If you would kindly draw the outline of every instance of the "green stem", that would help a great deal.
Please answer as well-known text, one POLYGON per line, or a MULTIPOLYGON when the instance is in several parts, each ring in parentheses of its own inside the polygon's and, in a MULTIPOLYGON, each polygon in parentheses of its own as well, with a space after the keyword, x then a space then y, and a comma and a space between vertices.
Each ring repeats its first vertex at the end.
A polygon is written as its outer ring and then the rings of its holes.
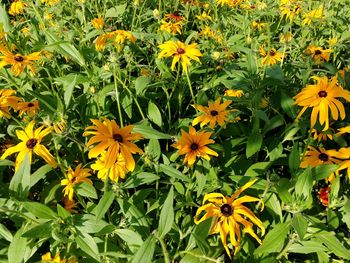
MULTIPOLYGON (((193 103, 195 104, 196 103, 194 94, 193 90, 189 76, 188 72, 186 69, 185 72, 187 80, 191 95, 193 103)), ((197 112, 197 109, 196 110, 197 112)))
POLYGON ((169 254, 168 254, 166 245, 164 241, 161 237, 157 236, 157 238, 161 246, 164 258, 163 258, 165 263, 170 263, 169 254))
POLYGON ((122 115, 120 102, 119 97, 119 92, 117 82, 116 80, 118 79, 117 76, 115 66, 113 70, 114 78, 114 84, 116 95, 117 105, 118 111, 120 122, 120 126, 123 127, 123 119, 122 115))

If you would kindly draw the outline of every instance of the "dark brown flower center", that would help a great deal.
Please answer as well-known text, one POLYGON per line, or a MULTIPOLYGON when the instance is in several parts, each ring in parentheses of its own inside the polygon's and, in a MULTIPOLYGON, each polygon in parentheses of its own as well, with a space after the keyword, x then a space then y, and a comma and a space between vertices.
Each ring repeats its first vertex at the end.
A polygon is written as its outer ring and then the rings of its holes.
POLYGON ((120 143, 124 142, 123 141, 123 137, 119 134, 114 134, 116 135, 113 135, 114 140, 119 142, 120 143))
POLYGON ((18 62, 22 62, 24 60, 23 56, 19 55, 15 55, 14 58, 14 60, 18 62))
POLYGON ((319 91, 318 94, 319 97, 327 97, 327 92, 322 90, 323 91, 319 91))
POLYGON ((325 162, 328 161, 329 158, 327 154, 323 153, 320 153, 318 157, 319 159, 325 162))
POLYGON ((29 139, 26 143, 26 147, 29 149, 33 149, 36 145, 37 143, 37 139, 33 138, 31 139, 29 139))
POLYGON ((33 107, 34 105, 34 104, 30 102, 29 104, 28 102, 28 107, 33 107))
POLYGON ((199 147, 200 146, 196 143, 192 143, 190 147, 192 151, 193 150, 194 151, 198 149, 199 147))
POLYGON ((186 51, 182 48, 177 48, 177 53, 180 54, 184 54, 185 52, 186 51))
POLYGON ((315 55, 319 55, 323 53, 319 50, 316 50, 315 53, 315 55))
POLYGON ((233 213, 233 209, 231 205, 229 204, 225 204, 221 206, 220 209, 220 210, 222 214, 223 215, 227 217, 231 216, 233 213))
POLYGON ((209 113, 213 116, 217 116, 218 115, 218 111, 214 110, 213 110, 209 113))
POLYGON ((271 56, 273 56, 277 53, 273 50, 270 50, 269 55, 271 56))

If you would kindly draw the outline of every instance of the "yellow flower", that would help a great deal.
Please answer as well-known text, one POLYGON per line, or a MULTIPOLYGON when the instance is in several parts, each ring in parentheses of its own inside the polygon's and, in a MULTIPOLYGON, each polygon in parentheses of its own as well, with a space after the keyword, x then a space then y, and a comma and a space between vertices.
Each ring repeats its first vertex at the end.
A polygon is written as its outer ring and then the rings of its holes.
POLYGON ((236 6, 242 2, 242 0, 216 0, 214 1, 218 4, 216 5, 220 5, 222 6, 227 5, 231 7, 235 7, 236 6))
POLYGON ((259 107, 263 109, 269 106, 269 100, 268 98, 264 96, 264 98, 263 96, 259 102, 259 107))
POLYGON ((322 141, 326 141, 328 139, 333 140, 333 135, 332 130, 334 131, 333 129, 329 129, 326 131, 319 131, 315 129, 312 129, 312 133, 314 134, 313 137, 315 141, 316 139, 319 143, 322 139, 322 141))
POLYGON ((220 104, 221 100, 220 96, 213 104, 213 102, 209 102, 209 103, 208 107, 207 107, 200 105, 195 105, 194 107, 202 113, 204 113, 194 119, 192 123, 193 127, 194 126, 199 123, 201 128, 207 124, 209 123, 209 126, 212 130, 214 128, 216 124, 222 126, 226 123, 228 119, 228 115, 230 112, 230 110, 226 110, 227 106, 233 101, 228 100, 220 104))
POLYGON ((164 18, 165 16, 164 20, 166 21, 179 22, 184 22, 185 20, 186 19, 182 16, 178 14, 180 13, 174 12, 176 13, 170 13, 165 15, 164 18))
POLYGON ((107 41, 109 38, 107 34, 103 34, 103 35, 98 36, 95 41, 95 47, 98 52, 99 50, 99 52, 104 50, 107 44, 107 41))
POLYGON ((332 38, 327 41, 329 45, 329 46, 333 46, 337 44, 338 41, 337 38, 332 38))
POLYGON ((243 205, 243 203, 252 202, 261 202, 263 210, 263 203, 261 199, 250 196, 245 196, 238 198, 240 194, 255 183, 257 179, 253 180, 253 181, 246 183, 243 187, 238 190, 231 196, 225 196, 220 193, 214 193, 206 194, 203 199, 203 205, 199 207, 196 213, 194 222, 198 224, 207 219, 214 217, 215 221, 211 229, 211 234, 220 233, 221 240, 228 255, 231 257, 231 254, 227 245, 227 238, 229 234, 231 244, 232 244, 235 249, 235 255, 239 249, 241 238, 241 233, 240 226, 243 225, 243 233, 248 233, 261 244, 261 241, 253 229, 254 224, 261 229, 261 235, 265 235, 265 228, 262 223, 250 209, 243 205), (206 212, 200 219, 198 218, 203 212, 206 212))
POLYGON ((203 132, 205 131, 197 132, 191 125, 189 128, 189 133, 188 133, 181 129, 182 135, 178 142, 173 144, 173 147, 179 150, 177 155, 185 155, 184 162, 182 163, 186 163, 189 167, 193 165, 196 161, 196 157, 201 157, 207 160, 210 160, 210 155, 218 157, 218 154, 214 151, 205 145, 214 143, 216 141, 209 139, 212 134, 211 132, 203 132))
POLYGON ((329 108, 333 119, 337 120, 340 115, 340 119, 344 119, 346 115, 344 107, 342 103, 336 98, 343 98, 348 101, 350 101, 350 92, 344 89, 338 84, 337 77, 334 77, 329 80, 326 76, 322 77, 313 76, 312 78, 318 82, 313 85, 308 85, 299 93, 294 97, 295 102, 293 103, 303 107, 297 117, 298 120, 302 114, 309 108, 312 108, 311 118, 311 127, 315 126, 317 120, 317 116, 321 125, 324 125, 323 132, 329 128, 329 108))
POLYGON ((32 62, 40 59, 40 52, 35 52, 31 54, 28 55, 14 54, 8 50, 9 49, 4 46, 0 46, 0 53, 4 54, 0 57, 0 69, 7 65, 12 65, 11 70, 15 76, 18 76, 23 72, 26 67, 34 74, 35 73, 35 69, 32 62))
POLYGON ((52 6, 58 3, 59 2, 61 1, 59 0, 41 0, 41 3, 51 6, 52 6))
POLYGON ((293 37, 292 33, 288 32, 287 33, 281 34, 280 37, 280 43, 287 43, 291 41, 293 37))
POLYGON ((312 57, 315 61, 318 64, 325 61, 329 61, 330 57, 330 53, 333 51, 330 49, 323 49, 322 47, 314 46, 308 46, 304 53, 312 57))
POLYGON ((167 22, 164 20, 162 20, 161 23, 160 30, 162 31, 166 31, 172 34, 172 35, 181 34, 182 24, 181 22, 175 22, 177 23, 171 22, 167 22))
POLYGON ((338 129, 338 133, 334 134, 337 136, 340 136, 346 133, 350 133, 350 126, 345 126, 347 127, 340 128, 338 129))
POLYGON ((103 18, 99 17, 101 18, 94 18, 91 22, 92 26, 96 29, 100 30, 103 29, 105 23, 103 18))
POLYGON ((171 64, 171 69, 174 70, 177 63, 180 62, 184 71, 187 72, 188 70, 188 66, 191 65, 190 59, 191 61, 191 59, 196 61, 200 63, 199 57, 203 55, 202 54, 197 47, 197 44, 195 43, 188 45, 179 41, 168 41, 163 44, 159 45, 159 47, 161 51, 158 56, 158 58, 169 57, 173 57, 172 66, 171 64))
POLYGON ((244 91, 242 90, 230 89, 232 90, 226 90, 224 94, 226 96, 239 98, 243 96, 244 95, 244 91))
POLYGON ((77 169, 73 170, 69 167, 68 172, 66 176, 66 179, 62 179, 61 181, 61 185, 64 186, 64 196, 68 197, 68 199, 72 201, 73 200, 74 190, 74 186, 79 183, 84 182, 85 182, 92 185, 92 181, 86 177, 91 176, 90 172, 91 170, 87 168, 81 168, 81 164, 80 164, 75 168, 77 169))
POLYGON ((57 252, 54 258, 52 257, 50 252, 45 253, 47 254, 42 255, 41 261, 44 262, 62 263, 76 263, 76 259, 75 257, 71 257, 68 261, 65 259, 61 259, 60 256, 59 252, 57 252))
POLYGON ((281 16, 286 18, 287 19, 289 18, 290 21, 292 21, 295 15, 299 15, 301 13, 302 9, 301 3, 300 1, 290 0, 281 0, 280 2, 280 6, 281 16))
POLYGON ((26 6, 26 5, 23 1, 17 0, 19 1, 15 1, 11 3, 8 13, 13 16, 15 16, 22 13, 24 9, 26 6))
POLYGON ((124 30, 117 30, 109 33, 103 34, 96 38, 95 45, 97 51, 101 51, 104 50, 105 46, 107 45, 107 41, 110 40, 118 49, 118 51, 122 51, 121 50, 126 41, 129 41, 133 43, 136 42, 136 38, 129 32, 124 30))
POLYGON ((260 54, 264 57, 261 62, 262 65, 272 65, 277 64, 277 63, 282 61, 284 56, 284 54, 280 52, 276 51, 276 49, 272 48, 267 52, 262 48, 260 48, 260 54))
POLYGON ((264 29, 267 25, 266 23, 257 21, 253 21, 252 23, 252 27, 255 29, 260 30, 264 29))
POLYGON ((204 10, 203 13, 199 15, 196 16, 197 19, 201 21, 205 21, 209 20, 207 21, 212 21, 212 17, 209 15, 209 11, 207 14, 204 10))
POLYGON ((102 121, 92 119, 91 121, 95 125, 87 127, 85 132, 82 136, 93 135, 89 140, 87 144, 88 147, 96 143, 99 143, 89 151, 88 158, 95 158, 103 154, 104 151, 107 150, 106 155, 106 167, 111 167, 117 160, 119 154, 121 154, 124 159, 126 163, 126 167, 128 171, 133 171, 135 167, 135 162, 131 154, 137 153, 141 154, 144 152, 133 143, 130 141, 137 140, 144 138, 140 133, 131 133, 134 126, 133 125, 129 125, 123 128, 119 127, 114 120, 109 120, 106 118, 102 121))
POLYGON ((14 153, 19 152, 16 158, 15 166, 15 170, 18 169, 26 154, 29 154, 30 164, 32 160, 32 156, 33 152, 37 155, 44 159, 50 166, 56 168, 57 164, 53 157, 50 153, 46 147, 41 144, 42 141, 45 136, 49 135, 52 129, 50 128, 45 128, 45 130, 43 125, 34 131, 33 129, 35 124, 33 120, 28 125, 24 130, 25 131, 16 130, 16 136, 23 142, 21 142, 15 146, 8 148, 1 157, 0 159, 4 159, 10 155, 14 153))
POLYGON ((316 9, 309 12, 303 15, 303 19, 302 24, 305 25, 309 25, 315 20, 319 20, 324 18, 324 9, 322 5, 316 9))
POLYGON ((317 149, 309 145, 309 149, 306 153, 300 165, 301 168, 307 168, 308 166, 315 167, 324 164, 335 164, 339 163, 339 160, 335 158, 334 151, 332 150, 326 150, 322 148, 321 147, 317 149))
POLYGON ((16 92, 15 90, 7 89, 1 89, 0 92, 0 118, 11 118, 10 109, 11 108, 16 110, 17 108, 18 103, 22 100, 21 99, 15 96, 16 92))
POLYGON ((341 159, 343 159, 339 161, 339 168, 336 170, 339 171, 346 169, 348 178, 350 179, 350 147, 346 148, 341 148, 337 151, 333 150, 330 150, 330 153, 337 158, 341 159))
POLYGON ((18 103, 17 108, 17 109, 19 112, 19 117, 22 117, 25 113, 30 117, 32 117, 36 115, 39 110, 39 102, 40 101, 36 100, 32 102, 22 102, 18 103))
POLYGON ((119 179, 120 178, 125 180, 125 176, 128 171, 125 160, 121 154, 119 154, 117 159, 115 163, 114 162, 111 166, 107 166, 106 154, 102 153, 101 157, 99 157, 94 164, 91 165, 91 167, 94 171, 98 171, 97 175, 99 179, 104 180, 106 180, 107 176, 113 181, 117 183, 119 179))
POLYGON ((224 39, 221 33, 213 30, 210 27, 206 26, 205 26, 198 35, 200 36, 198 37, 206 37, 214 39, 216 42, 221 43, 222 43, 224 39))

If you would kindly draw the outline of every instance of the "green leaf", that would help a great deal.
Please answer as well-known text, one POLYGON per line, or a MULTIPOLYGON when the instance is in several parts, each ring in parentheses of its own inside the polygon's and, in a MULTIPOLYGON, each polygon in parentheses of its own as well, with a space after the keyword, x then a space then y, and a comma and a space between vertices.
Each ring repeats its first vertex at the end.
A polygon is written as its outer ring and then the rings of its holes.
POLYGON ((45 31, 44 33, 46 37, 47 42, 49 46, 47 47, 52 47, 55 51, 64 56, 71 58, 76 62, 82 66, 85 66, 85 61, 83 57, 77 49, 71 44, 67 41, 63 41, 58 38, 57 37, 54 32, 45 31))
POLYGON ((290 228, 290 222, 285 222, 287 223, 280 223, 275 226, 272 230, 270 230, 264 239, 261 245, 255 250, 254 254, 259 255, 265 254, 268 253, 280 252, 282 250, 290 228))
POLYGON ((255 163, 248 168, 244 175, 244 176, 255 177, 264 174, 265 172, 272 163, 270 162, 257 162, 259 163, 255 163))
POLYGON ((158 126, 161 127, 162 125, 162 117, 161 113, 158 108, 156 104, 155 104, 151 101, 149 101, 148 106, 148 116, 150 120, 158 126))
POLYGON ((165 164, 160 164, 159 167, 160 171, 171 177, 175 179, 178 179, 186 182, 190 182, 190 178, 189 177, 184 175, 179 171, 171 166, 163 165, 165 164))
POLYGON ((115 193, 112 191, 107 191, 109 192, 104 192, 104 194, 98 204, 94 209, 93 211, 96 216, 96 221, 97 221, 103 218, 103 217, 112 204, 115 197, 115 193))
POLYGON ((143 121, 138 124, 135 125, 133 129, 133 132, 141 133, 145 139, 170 139, 171 137, 170 135, 162 133, 152 128, 147 122, 143 121))
POLYGON ((37 238, 50 237, 51 235, 52 229, 53 229, 51 224, 49 223, 45 223, 35 226, 29 230, 24 233, 23 233, 22 237, 29 238, 37 238))
POLYGON ((58 218, 58 215, 51 209, 45 205, 37 202, 22 202, 23 207, 35 216, 41 219, 54 219, 58 218))
POLYGON ((248 158, 255 154, 258 150, 259 151, 262 145, 263 137, 260 133, 254 133, 250 135, 247 142, 246 151, 246 157, 248 158))
POLYGON ((6 240, 10 242, 12 241, 13 237, 13 236, 9 230, 2 224, 0 222, 0 236, 6 240))
POLYGON ((96 190, 93 185, 90 184, 85 182, 81 182, 83 183, 80 183, 75 186, 75 190, 77 194, 85 197, 89 197, 95 199, 97 199, 97 195, 96 190))
POLYGON ((286 95, 284 91, 282 91, 281 94, 281 106, 283 110, 284 110, 287 115, 293 119, 295 119, 297 115, 296 112, 294 104, 293 106, 294 101, 293 99, 286 95))
POLYGON ((307 220, 304 218, 302 214, 298 213, 294 214, 292 224, 292 225, 298 234, 301 240, 303 238, 307 232, 308 224, 307 220))
POLYGON ((111 8, 106 11, 105 18, 115 17, 119 17, 123 15, 126 9, 127 5, 128 4, 121 4, 123 5, 119 5, 111 8))
POLYGON ((313 168, 312 169, 312 173, 316 179, 317 180, 321 180, 327 178, 334 172, 338 169, 339 165, 335 164, 321 164, 323 165, 319 165, 313 168))
POLYGON ((146 89, 150 81, 150 78, 145 76, 142 76, 138 77, 135 81, 135 85, 136 95, 138 96, 143 94, 145 89, 146 89))
POLYGON ((96 220, 96 216, 89 214, 86 214, 82 215, 73 215, 72 217, 75 225, 79 231, 86 233, 99 233, 99 234, 112 232, 115 228, 114 226, 101 219, 100 220, 96 220))
POLYGON ((14 162, 13 162, 9 160, 5 160, 7 159, 3 160, 0 160, 0 166, 14 166, 15 165, 14 162))
POLYGON ((24 226, 17 231, 12 240, 12 241, 9 246, 8 251, 8 263, 22 263, 26 262, 25 259, 28 255, 30 252, 29 244, 28 239, 27 239, 21 236, 25 230, 24 226))
POLYGON ((300 197, 308 198, 310 196, 312 189, 313 183, 313 179, 310 172, 310 168, 306 168, 302 173, 298 175, 297 181, 295 185, 295 193, 300 197))
POLYGON ((11 32, 11 24, 8 16, 7 11, 5 7, 5 5, 1 6, 0 7, 0 27, 2 24, 2 27, 5 33, 7 33, 11 32))
POLYGON ((64 100, 66 108, 68 109, 68 107, 70 103, 73 93, 76 83, 77 77, 77 75, 76 74, 72 82, 68 85, 63 87, 65 91, 64 94, 64 100))
POLYGON ((289 191, 289 189, 293 186, 289 180, 285 178, 281 178, 276 186, 277 192, 279 197, 283 202, 287 204, 291 204, 293 202, 293 198, 289 191))
POLYGON ((127 245, 132 252, 135 253, 136 253, 137 249, 143 244, 143 241, 140 235, 137 233, 129 229, 117 229, 113 232, 115 233, 123 240, 124 240, 127 245))
POLYGON ((15 193, 15 195, 21 198, 26 198, 28 195, 30 187, 30 163, 28 154, 26 154, 25 157, 17 171, 13 177, 10 182, 9 189, 15 193))
POLYGON ((328 232, 322 231, 317 234, 316 238, 321 242, 331 251, 336 255, 344 259, 350 259, 350 253, 349 249, 345 248, 342 244, 336 237, 334 234, 334 232, 328 232))
POLYGON ((173 186, 172 186, 168 195, 163 205, 160 215, 158 230, 158 234, 160 238, 162 238, 171 230, 173 222, 174 222, 174 210, 173 206, 174 196, 173 186))
POLYGON ((78 246, 80 248, 87 254, 93 258, 99 261, 100 259, 100 257, 98 247, 95 241, 92 236, 86 233, 80 232, 78 232, 78 234, 75 239, 78 246))
POLYGON ((141 263, 139 262, 146 263, 151 263, 155 249, 156 241, 155 237, 152 235, 150 235, 144 242, 135 255, 132 260, 131 263, 141 263))
POLYGON ((291 172, 293 175, 298 171, 300 163, 300 155, 298 145, 299 144, 295 143, 290 153, 288 160, 289 168, 291 171, 291 172))
POLYGON ((319 252, 326 252, 327 250, 328 249, 319 242, 314 241, 310 240, 311 241, 299 241, 299 243, 295 243, 291 245, 288 249, 288 252, 293 253, 307 254, 319 252))
POLYGON ((30 177, 30 187, 32 187, 41 179, 49 172, 53 169, 52 168, 50 165, 47 164, 41 167, 33 173, 30 177))
POLYGON ((135 188, 136 187, 144 184, 148 184, 153 182, 159 179, 159 176, 156 175, 151 173, 146 172, 142 172, 128 177, 123 187, 125 189, 135 188))
POLYGON ((58 216, 62 218, 62 219, 66 219, 71 216, 71 213, 64 208, 59 204, 57 204, 57 210, 58 216))

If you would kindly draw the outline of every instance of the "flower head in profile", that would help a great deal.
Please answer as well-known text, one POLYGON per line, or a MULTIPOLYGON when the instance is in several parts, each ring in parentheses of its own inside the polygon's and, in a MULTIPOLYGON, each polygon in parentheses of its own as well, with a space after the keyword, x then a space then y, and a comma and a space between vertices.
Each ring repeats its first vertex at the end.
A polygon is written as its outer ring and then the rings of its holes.
POLYGON ((261 30, 265 28, 266 28, 267 24, 264 22, 257 21, 253 21, 252 24, 253 29, 261 30))
POLYGON ((200 63, 199 57, 203 55, 202 54, 197 47, 197 43, 190 44, 186 44, 179 41, 168 41, 158 46, 161 50, 161 51, 158 56, 158 58, 169 57, 173 57, 172 66, 171 64, 171 69, 174 70, 177 63, 180 62, 184 71, 187 72, 188 70, 188 66, 191 65, 191 64, 190 60, 194 60, 200 63))
POLYGON ((35 116, 39 110, 39 102, 40 101, 36 100, 32 102, 22 102, 18 103, 17 108, 17 109, 19 112, 19 116, 21 117, 25 114, 31 117, 35 116))
POLYGON ((41 0, 41 3, 45 4, 49 6, 52 6, 58 3, 59 2, 61 1, 59 0, 41 0))
POLYGON ((339 98, 343 98, 348 101, 350 101, 350 92, 342 88, 338 83, 337 76, 329 79, 325 76, 321 77, 313 76, 312 78, 316 80, 317 83, 312 85, 308 85, 299 93, 294 97, 295 102, 293 103, 303 107, 299 114, 298 113, 297 120, 308 108, 312 108, 311 119, 311 127, 315 126, 317 119, 318 119, 320 124, 324 125, 323 132, 329 128, 329 109, 333 119, 337 121, 340 116, 340 119, 344 119, 346 115, 344 106, 342 102, 337 99, 339 98))
POLYGON ((320 20, 324 18, 324 9, 322 5, 316 9, 309 11, 311 12, 306 13, 303 15, 303 19, 302 24, 305 25, 309 25, 313 22, 317 20, 320 20))
POLYGON ((21 99, 15 96, 16 92, 15 90, 7 89, 0 89, 0 118, 10 118, 11 116, 10 109, 17 109, 17 106, 21 99))
POLYGON ((180 131, 182 135, 178 142, 171 145, 178 150, 178 155, 185 155, 184 161, 190 168, 195 162, 197 157, 203 158, 210 161, 210 155, 218 157, 218 154, 206 145, 216 142, 209 137, 213 134, 212 133, 203 131, 198 132, 190 125, 188 133, 183 130, 180 131))
POLYGON ((94 28, 99 30, 103 29, 105 23, 103 18, 99 17, 100 18, 96 18, 92 19, 91 23, 94 28))
POLYGON ((24 159, 26 154, 30 155, 29 156, 30 164, 32 161, 32 157, 33 153, 34 153, 42 158, 51 166, 55 168, 57 165, 56 161, 45 146, 41 144, 44 137, 50 134, 52 130, 51 128, 46 128, 42 126, 34 130, 35 121, 31 121, 28 125, 24 130, 16 130, 16 136, 22 141, 15 146, 8 148, 3 154, 0 159, 4 159, 13 154, 18 152, 16 159, 15 166, 15 170, 17 170, 24 159))
POLYGON ((282 61, 284 57, 284 54, 281 52, 276 51, 276 49, 272 48, 271 48, 267 53, 264 48, 260 48, 259 52, 261 53, 259 54, 263 56, 262 62, 261 60, 261 65, 272 65, 277 64, 277 63, 282 61))
POLYGON ((201 21, 212 21, 212 17, 210 15, 208 11, 208 13, 204 11, 203 10, 202 14, 196 16, 197 19, 201 21))
POLYGON ((182 24, 182 22, 172 22, 170 21, 168 22, 164 20, 161 21, 160 30, 162 31, 166 31, 172 34, 172 35, 181 34, 182 24))
POLYGON ((196 105, 194 107, 201 112, 201 115, 197 117, 193 120, 192 125, 194 126, 199 123, 200 123, 200 127, 202 127, 209 123, 209 128, 213 129, 217 123, 219 126, 223 126, 228 120, 228 115, 230 112, 230 110, 227 110, 228 105, 233 101, 228 100, 224 102, 221 105, 221 97, 220 97, 214 102, 209 102, 208 106, 196 105))
POLYGON ((112 166, 107 166, 107 164, 106 153, 103 153, 96 161, 95 163, 91 165, 91 167, 94 171, 98 171, 97 173, 97 177, 102 180, 105 181, 109 176, 109 179, 117 183, 119 179, 119 178, 124 179, 125 179, 126 173, 128 172, 125 160, 121 154, 118 155, 116 162, 111 165, 112 166))
POLYGON ((20 0, 16 0, 18 1, 13 1, 10 6, 8 13, 13 16, 19 15, 19 14, 23 13, 23 11, 27 5, 22 1, 20 0))
POLYGON ((253 181, 246 183, 243 187, 238 190, 231 196, 225 196, 220 193, 214 193, 206 194, 204 197, 202 206, 198 208, 195 217, 195 223, 198 224, 207 219, 214 217, 215 221, 211 229, 211 234, 220 233, 221 240, 228 255, 232 257, 227 244, 228 235, 232 245, 235 249, 235 254, 238 251, 241 239, 241 227, 243 227, 243 232, 248 233, 261 244, 261 240, 254 231, 253 226, 255 225, 261 229, 261 235, 265 235, 265 228, 262 223, 250 209, 243 205, 244 203, 251 202, 261 202, 263 210, 263 203, 261 199, 250 196, 239 197, 240 194, 255 183, 257 179, 253 180, 253 181), (200 217, 200 216, 204 212, 206 213, 200 217))
POLYGON ((286 32, 288 33, 284 33, 280 35, 280 37, 279 42, 282 43, 286 43, 290 42, 293 38, 293 36, 291 32, 286 32))
POLYGON ((107 44, 112 43, 117 49, 119 53, 122 50, 124 46, 127 41, 133 43, 137 42, 136 41, 136 37, 130 32, 123 30, 116 30, 111 32, 103 34, 97 37, 95 41, 95 46, 97 51, 103 51, 107 44))
POLYGON ((76 258, 74 256, 70 258, 69 258, 68 262, 67 260, 63 258, 61 260, 60 254, 58 251, 55 256, 56 257, 52 257, 52 256, 50 252, 45 253, 47 254, 42 255, 41 262, 45 262, 60 263, 76 263, 76 258))
POLYGON ((316 129, 312 129, 313 137, 313 139, 319 141, 317 142, 329 140, 333 140, 333 136, 334 130, 330 128, 331 129, 329 129, 325 131, 319 131, 316 129))
POLYGON ((63 190, 64 192, 64 196, 69 198, 68 199, 72 201, 73 200, 74 190, 75 185, 82 182, 85 182, 92 185, 92 181, 88 178, 87 177, 91 176, 91 170, 87 168, 82 168, 81 166, 83 165, 79 164, 74 171, 70 166, 67 173, 66 178, 61 180, 61 186, 65 186, 63 190))
POLYGON ((325 61, 329 61, 330 57, 330 53, 333 51, 330 49, 323 49, 322 47, 316 46, 308 46, 304 53, 307 55, 311 56, 315 61, 318 64, 325 61))
POLYGON ((226 90, 224 94, 224 96, 226 96, 238 98, 242 97, 244 95, 244 91, 243 90, 231 89, 230 90, 226 90))
POLYGON ((18 53, 16 54, 12 53, 9 49, 4 46, 0 46, 0 53, 2 53, 2 55, 0 55, 0 69, 8 65, 11 65, 11 69, 12 73, 16 76, 19 76, 24 70, 27 67, 31 72, 33 75, 35 72, 35 68, 32 62, 38 60, 42 57, 40 57, 40 52, 35 52, 28 55, 22 55, 18 53))
POLYGON ((324 206, 328 206, 329 200, 329 198, 330 186, 326 187, 321 188, 318 194, 319 199, 324 206))
POLYGON ((115 120, 110 120, 104 117, 103 121, 96 120, 92 119, 91 122, 95 125, 87 127, 83 135, 85 136, 92 135, 87 144, 88 147, 93 146, 91 145, 98 143, 94 147, 90 149, 88 156, 90 158, 95 158, 102 155, 106 150, 106 156, 105 163, 106 167, 111 167, 117 160, 120 153, 124 159, 126 163, 126 167, 128 171, 133 171, 135 167, 135 162, 132 154, 138 153, 141 154, 144 152, 131 141, 143 139, 143 136, 139 133, 131 133, 134 126, 133 125, 129 125, 125 127, 121 128, 116 124, 115 120))

